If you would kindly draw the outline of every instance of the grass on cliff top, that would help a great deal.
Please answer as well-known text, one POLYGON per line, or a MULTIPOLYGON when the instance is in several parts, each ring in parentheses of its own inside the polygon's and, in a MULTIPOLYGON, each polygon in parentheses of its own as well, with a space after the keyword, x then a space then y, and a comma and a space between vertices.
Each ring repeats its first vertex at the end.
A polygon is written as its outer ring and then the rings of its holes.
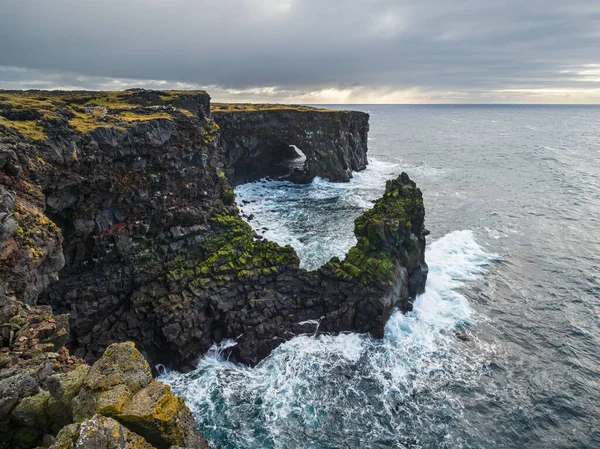
POLYGON ((274 104, 261 104, 239 103, 212 103, 211 110, 214 113, 248 112, 273 111, 287 111, 310 112, 350 112, 348 111, 329 109, 298 105, 274 104))
POLYGON ((3 134, 2 126, 8 129, 12 129, 18 132, 23 136, 30 139, 37 140, 45 139, 46 135, 44 128, 42 126, 38 125, 36 120, 17 121, 13 121, 9 120, 4 117, 0 116, 0 138, 3 134))
POLYGON ((37 140, 46 138, 44 120, 67 119, 70 126, 79 132, 86 133, 100 127, 118 127, 125 128, 130 123, 158 119, 170 119, 179 114, 191 117, 196 114, 178 103, 174 106, 179 98, 207 95, 205 91, 159 91, 137 90, 108 92, 72 91, 14 91, 0 90, 0 137, 14 130, 26 138, 37 140))

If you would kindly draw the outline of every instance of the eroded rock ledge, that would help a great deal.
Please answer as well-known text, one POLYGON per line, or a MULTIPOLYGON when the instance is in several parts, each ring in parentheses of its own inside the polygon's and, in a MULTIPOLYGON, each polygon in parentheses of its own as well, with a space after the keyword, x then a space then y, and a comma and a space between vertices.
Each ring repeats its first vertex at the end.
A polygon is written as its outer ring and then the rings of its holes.
MULTIPOLYGON (((395 307, 408 311, 413 297, 423 289, 427 272, 424 260, 424 212, 420 190, 404 175, 387 184, 385 196, 355 223, 358 242, 343 261, 333 259, 317 271, 301 270, 294 249, 257 239, 248 224, 242 221, 233 200, 231 185, 243 178, 238 163, 247 160, 249 149, 236 143, 239 129, 253 141, 246 121, 271 137, 287 136, 278 144, 298 144, 311 162, 299 177, 320 175, 345 181, 349 170, 365 168, 367 114, 260 106, 259 111, 219 111, 224 130, 211 119, 210 99, 205 92, 161 92, 136 90, 127 92, 19 93, 0 91, 0 241, 0 278, 9 294, 28 304, 50 304, 56 314, 69 314, 71 329, 67 345, 77 356, 93 363, 113 341, 134 341, 151 363, 160 362, 179 369, 190 369, 214 341, 236 338, 235 358, 246 363, 257 363, 281 342, 299 333, 316 331, 311 319, 319 323, 319 332, 359 331, 381 336, 387 318, 395 307)), ((249 164, 252 179, 271 165, 249 164)))

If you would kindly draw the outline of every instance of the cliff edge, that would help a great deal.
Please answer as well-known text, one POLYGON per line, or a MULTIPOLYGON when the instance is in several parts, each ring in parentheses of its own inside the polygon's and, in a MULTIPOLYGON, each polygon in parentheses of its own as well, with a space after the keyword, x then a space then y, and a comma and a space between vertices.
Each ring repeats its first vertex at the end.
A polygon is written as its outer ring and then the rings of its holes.
POLYGON ((306 180, 316 175, 326 176, 330 168, 342 167, 339 180, 347 180, 348 170, 365 168, 368 115, 352 112, 260 106, 252 110, 211 112, 210 97, 204 92, 167 92, 135 90, 123 92, 0 92, 0 278, 7 292, 27 304, 50 304, 56 314, 69 314, 70 332, 67 345, 76 356, 92 363, 115 341, 134 341, 151 363, 160 362, 179 369, 190 369, 214 341, 236 338, 235 358, 246 363, 257 363, 281 342, 299 333, 316 331, 325 332, 358 331, 380 336, 392 309, 410 310, 411 301, 424 287, 426 277, 424 215, 421 193, 405 174, 388 184, 385 196, 355 223, 358 243, 343 260, 333 259, 317 271, 302 270, 293 248, 258 239, 237 212, 231 184, 269 174, 270 163, 252 163, 246 144, 237 143, 240 133, 250 137, 250 142, 273 142, 283 136, 273 149, 296 144, 311 162, 290 173, 306 180))
POLYGON ((353 171, 365 170, 367 164, 368 114, 355 111, 320 109, 304 106, 229 104, 213 104, 212 117, 221 129, 221 144, 225 152, 226 164, 230 181, 235 184, 251 182, 267 176, 287 179, 297 183, 308 183, 318 176, 337 182, 349 181, 353 171))

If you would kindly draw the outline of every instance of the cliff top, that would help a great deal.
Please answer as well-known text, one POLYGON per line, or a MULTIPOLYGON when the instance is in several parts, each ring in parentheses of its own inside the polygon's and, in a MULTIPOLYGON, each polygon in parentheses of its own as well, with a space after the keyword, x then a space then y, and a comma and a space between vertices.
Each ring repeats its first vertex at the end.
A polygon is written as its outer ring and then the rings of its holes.
POLYGON ((264 104, 242 103, 212 103, 211 108, 212 112, 220 113, 243 112, 279 111, 317 112, 352 112, 350 111, 330 109, 299 105, 275 104, 264 104))
POLYGON ((37 140, 46 139, 48 129, 67 124, 76 131, 83 133, 89 132, 99 127, 114 127, 125 128, 133 122, 157 119, 170 119, 179 115, 191 117, 197 115, 208 115, 210 97, 203 91, 159 91, 138 89, 123 91, 43 91, 39 90, 19 91, 0 90, 0 138, 13 136, 17 133, 23 137, 37 140))

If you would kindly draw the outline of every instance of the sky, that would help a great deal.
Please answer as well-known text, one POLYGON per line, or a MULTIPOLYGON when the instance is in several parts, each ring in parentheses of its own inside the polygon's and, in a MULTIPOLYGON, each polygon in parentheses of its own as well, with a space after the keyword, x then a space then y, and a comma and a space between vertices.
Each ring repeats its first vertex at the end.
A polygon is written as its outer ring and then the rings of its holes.
POLYGON ((202 0, 0 0, 0 89, 78 89, 117 90, 135 87, 166 89, 206 89, 215 101, 301 103, 305 104, 386 103, 600 103, 600 0, 202 0))

